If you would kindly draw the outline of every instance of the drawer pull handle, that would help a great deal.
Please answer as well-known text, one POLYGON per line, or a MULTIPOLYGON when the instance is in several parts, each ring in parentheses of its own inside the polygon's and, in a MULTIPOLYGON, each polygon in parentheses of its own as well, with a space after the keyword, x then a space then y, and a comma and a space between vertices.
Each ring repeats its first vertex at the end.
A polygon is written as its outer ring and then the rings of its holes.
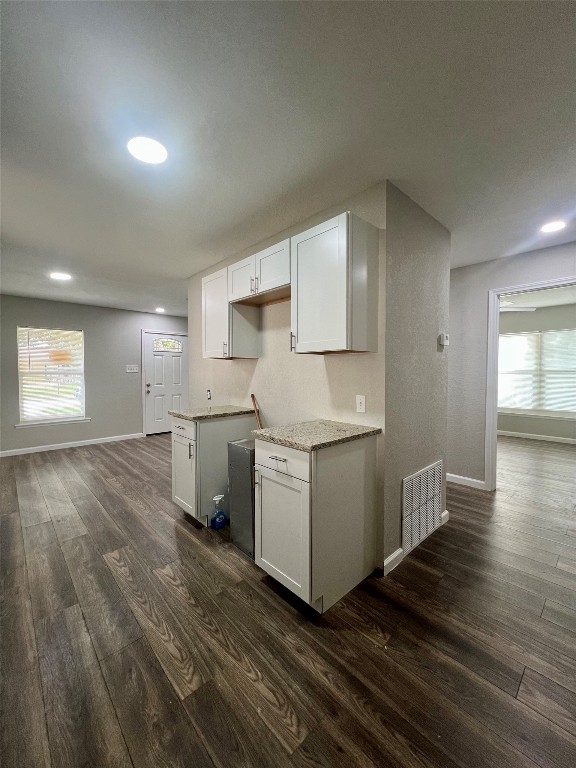
POLYGON ((282 457, 276 456, 269 456, 269 460, 270 459, 287 463, 287 459, 282 457))
POLYGON ((181 430, 185 430, 185 427, 179 425, 175 425, 176 428, 181 430))

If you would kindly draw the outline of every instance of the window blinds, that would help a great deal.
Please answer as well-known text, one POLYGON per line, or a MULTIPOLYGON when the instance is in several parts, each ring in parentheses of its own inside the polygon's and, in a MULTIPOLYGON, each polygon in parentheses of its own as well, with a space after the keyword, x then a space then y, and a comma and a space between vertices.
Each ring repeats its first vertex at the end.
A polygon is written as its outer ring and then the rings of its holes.
POLYGON ((84 355, 84 332, 64 330, 17 327, 20 412, 21 423, 48 420, 85 417, 84 355))
POLYGON ((534 333, 504 334, 499 337, 498 407, 510 409, 576 412, 576 330, 561 330, 534 333))

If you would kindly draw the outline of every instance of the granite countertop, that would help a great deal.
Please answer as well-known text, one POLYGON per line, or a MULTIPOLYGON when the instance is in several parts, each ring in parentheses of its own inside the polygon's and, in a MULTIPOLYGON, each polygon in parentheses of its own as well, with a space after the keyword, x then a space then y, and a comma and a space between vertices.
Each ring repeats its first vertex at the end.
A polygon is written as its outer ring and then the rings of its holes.
POLYGON ((229 405, 217 406, 199 407, 181 410, 169 410, 168 414, 174 417, 192 421, 197 421, 223 417, 241 415, 254 413, 252 408, 229 405))
POLYGON ((257 439, 263 440, 299 450, 310 452, 314 450, 346 442, 381 433, 381 428, 324 420, 318 420, 252 431, 253 436, 257 439))

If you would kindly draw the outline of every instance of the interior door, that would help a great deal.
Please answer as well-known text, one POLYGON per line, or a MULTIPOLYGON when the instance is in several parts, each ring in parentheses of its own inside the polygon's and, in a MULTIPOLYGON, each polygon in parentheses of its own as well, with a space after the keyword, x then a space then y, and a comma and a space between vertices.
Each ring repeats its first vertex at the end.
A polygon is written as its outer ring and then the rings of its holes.
POLYGON ((185 409, 188 404, 188 356, 187 351, 188 337, 183 335, 143 332, 143 371, 145 388, 144 421, 144 434, 152 434, 170 431, 171 427, 168 411, 185 409))
POLYGON ((310 581, 311 554, 310 545, 310 484, 299 479, 257 464, 256 469, 255 560, 256 564, 302 599, 309 603, 311 586, 310 581))

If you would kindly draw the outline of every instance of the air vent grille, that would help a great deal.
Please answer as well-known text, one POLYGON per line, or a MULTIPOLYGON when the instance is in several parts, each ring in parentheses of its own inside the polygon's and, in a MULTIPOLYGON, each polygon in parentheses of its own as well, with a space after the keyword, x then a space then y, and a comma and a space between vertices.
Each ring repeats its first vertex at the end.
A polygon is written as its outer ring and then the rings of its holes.
POLYGON ((442 504, 443 461, 439 461, 402 480, 402 547, 405 553, 409 551, 422 541, 441 524, 442 504))

